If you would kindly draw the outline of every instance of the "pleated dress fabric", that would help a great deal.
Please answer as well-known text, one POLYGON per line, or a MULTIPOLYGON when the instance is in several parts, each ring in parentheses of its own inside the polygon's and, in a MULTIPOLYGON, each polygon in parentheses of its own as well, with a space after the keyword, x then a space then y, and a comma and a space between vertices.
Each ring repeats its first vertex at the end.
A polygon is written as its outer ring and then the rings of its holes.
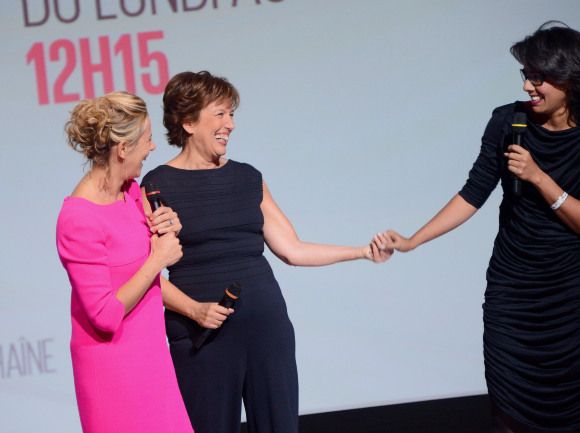
POLYGON ((204 170, 188 170, 162 165, 147 174, 142 183, 152 183, 159 189, 165 203, 177 212, 183 227, 179 235, 184 254, 183 258, 169 269, 169 280, 189 296, 200 302, 216 302, 221 299, 227 286, 235 282, 242 285, 242 294, 234 307, 235 313, 196 350, 195 343, 203 330, 196 322, 174 312, 165 311, 167 334, 180 388, 192 423, 196 433, 231 433, 240 431, 242 398, 245 406, 249 432, 298 433, 298 383, 295 356, 294 330, 287 314, 286 305, 279 286, 264 255, 263 215, 260 207, 263 195, 262 177, 260 172, 248 164, 230 160, 220 168, 204 170))
MULTIPOLYGON (((486 379, 490 397, 502 416, 529 432, 564 433, 580 431, 580 236, 565 225, 531 184, 522 181, 522 197, 513 197, 512 178, 507 168, 505 150, 512 142, 511 123, 515 111, 525 111, 525 104, 515 103, 495 109, 484 134, 480 153, 460 194, 468 202, 478 208, 482 206, 500 180, 504 192, 500 207, 499 226, 487 272, 487 286, 484 306, 484 352, 486 379)), ((554 132, 545 129, 529 121, 524 137, 524 144, 540 168, 573 197, 580 198, 580 127, 554 132)))

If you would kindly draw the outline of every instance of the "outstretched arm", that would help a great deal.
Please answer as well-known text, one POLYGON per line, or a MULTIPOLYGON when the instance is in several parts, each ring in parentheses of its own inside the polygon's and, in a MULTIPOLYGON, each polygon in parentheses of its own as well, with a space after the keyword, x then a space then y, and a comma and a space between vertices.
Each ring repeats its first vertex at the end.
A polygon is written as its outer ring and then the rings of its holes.
POLYGON ((273 253, 285 263, 296 266, 322 266, 344 261, 360 259, 367 259, 377 262, 385 262, 391 255, 393 250, 387 246, 381 251, 376 244, 372 242, 368 245, 356 247, 311 243, 300 240, 291 223, 274 201, 266 184, 263 183, 263 197, 261 208, 264 218, 264 235, 266 243, 273 253))
POLYGON ((392 230, 388 230, 381 238, 385 240, 385 244, 380 247, 388 248, 387 241, 391 242, 390 246, 401 252, 405 252, 410 251, 421 245, 446 233, 454 229, 469 219, 478 209, 470 204, 458 194, 457 194, 426 224, 411 237, 407 238, 392 230))

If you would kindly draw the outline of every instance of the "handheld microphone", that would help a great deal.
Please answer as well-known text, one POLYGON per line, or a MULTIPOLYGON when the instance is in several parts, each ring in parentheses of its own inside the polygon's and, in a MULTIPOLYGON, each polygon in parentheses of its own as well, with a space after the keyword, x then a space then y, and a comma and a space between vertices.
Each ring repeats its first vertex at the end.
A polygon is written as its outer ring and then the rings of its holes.
MULTIPOLYGON (((516 112, 514 115, 511 126, 512 126, 512 142, 518 145, 523 146, 523 136, 526 131, 527 125, 527 117, 525 113, 520 112, 516 112)), ((522 193, 522 184, 520 179, 514 175, 512 175, 512 191, 515 197, 520 197, 522 193)))
POLYGON ((164 205, 164 203, 159 190, 151 183, 147 183, 145 186, 145 190, 146 196, 151 208, 152 212, 156 211, 160 207, 164 205))
MULTIPOLYGON (((234 282, 229 286, 225 289, 224 294, 218 305, 227 308, 233 308, 235 302, 239 299, 241 292, 241 286, 238 282, 234 282)), ((203 332, 198 338, 195 344, 195 348, 199 349, 214 330, 214 329, 205 328, 203 332)))

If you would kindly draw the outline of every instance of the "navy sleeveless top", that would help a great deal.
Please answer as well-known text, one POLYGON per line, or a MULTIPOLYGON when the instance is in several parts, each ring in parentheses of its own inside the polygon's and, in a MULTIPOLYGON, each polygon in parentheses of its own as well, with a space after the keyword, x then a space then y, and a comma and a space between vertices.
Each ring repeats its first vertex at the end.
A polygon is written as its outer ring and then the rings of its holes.
MULTIPOLYGON (((150 172, 143 178, 142 184, 151 183, 159 190, 165 203, 177 212, 183 227, 179 235, 184 254, 181 260, 169 268, 169 280, 189 296, 200 302, 218 302, 223 295, 225 287, 234 282, 242 284, 242 296, 236 307, 236 313, 231 320, 240 320, 245 317, 259 317, 263 319, 275 313, 286 317, 286 306, 278 284, 264 255, 263 215, 260 207, 263 197, 262 174, 249 164, 229 160, 224 166, 214 169, 190 170, 161 165, 150 172)), ((199 332, 198 326, 192 321, 174 312, 166 311, 166 321, 167 333, 170 341, 188 337, 199 332)))

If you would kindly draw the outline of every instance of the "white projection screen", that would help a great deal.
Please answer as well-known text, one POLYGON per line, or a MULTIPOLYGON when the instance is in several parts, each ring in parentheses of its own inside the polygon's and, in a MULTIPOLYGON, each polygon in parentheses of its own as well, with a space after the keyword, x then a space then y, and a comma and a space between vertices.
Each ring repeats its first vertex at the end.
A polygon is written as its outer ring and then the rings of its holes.
MULTIPOLYGON (((177 72, 206 70, 229 79, 239 90, 242 102, 236 114, 237 127, 229 144, 229 158, 254 164, 261 171, 275 198, 304 241, 364 246, 376 232, 392 228, 410 236, 461 188, 478 153, 481 135, 493 108, 526 97, 516 63, 508 48, 551 18, 580 29, 580 8, 577 0, 441 0, 7 0, 1 2, 0 53, 2 68, 0 188, 2 236, 0 286, 0 430, 4 433, 80 433, 70 361, 70 286, 55 249, 55 222, 62 202, 88 167, 66 143, 62 127, 76 101, 112 90, 133 90, 148 102, 157 150, 146 160, 145 172, 170 159, 176 153, 164 139, 161 96, 166 79, 177 72)), ((486 269, 496 232, 500 189, 465 226, 410 253, 395 255, 383 266, 360 261, 323 268, 290 268, 268 254, 283 291, 296 332, 301 414, 485 393, 482 348, 482 309, 486 269)))

